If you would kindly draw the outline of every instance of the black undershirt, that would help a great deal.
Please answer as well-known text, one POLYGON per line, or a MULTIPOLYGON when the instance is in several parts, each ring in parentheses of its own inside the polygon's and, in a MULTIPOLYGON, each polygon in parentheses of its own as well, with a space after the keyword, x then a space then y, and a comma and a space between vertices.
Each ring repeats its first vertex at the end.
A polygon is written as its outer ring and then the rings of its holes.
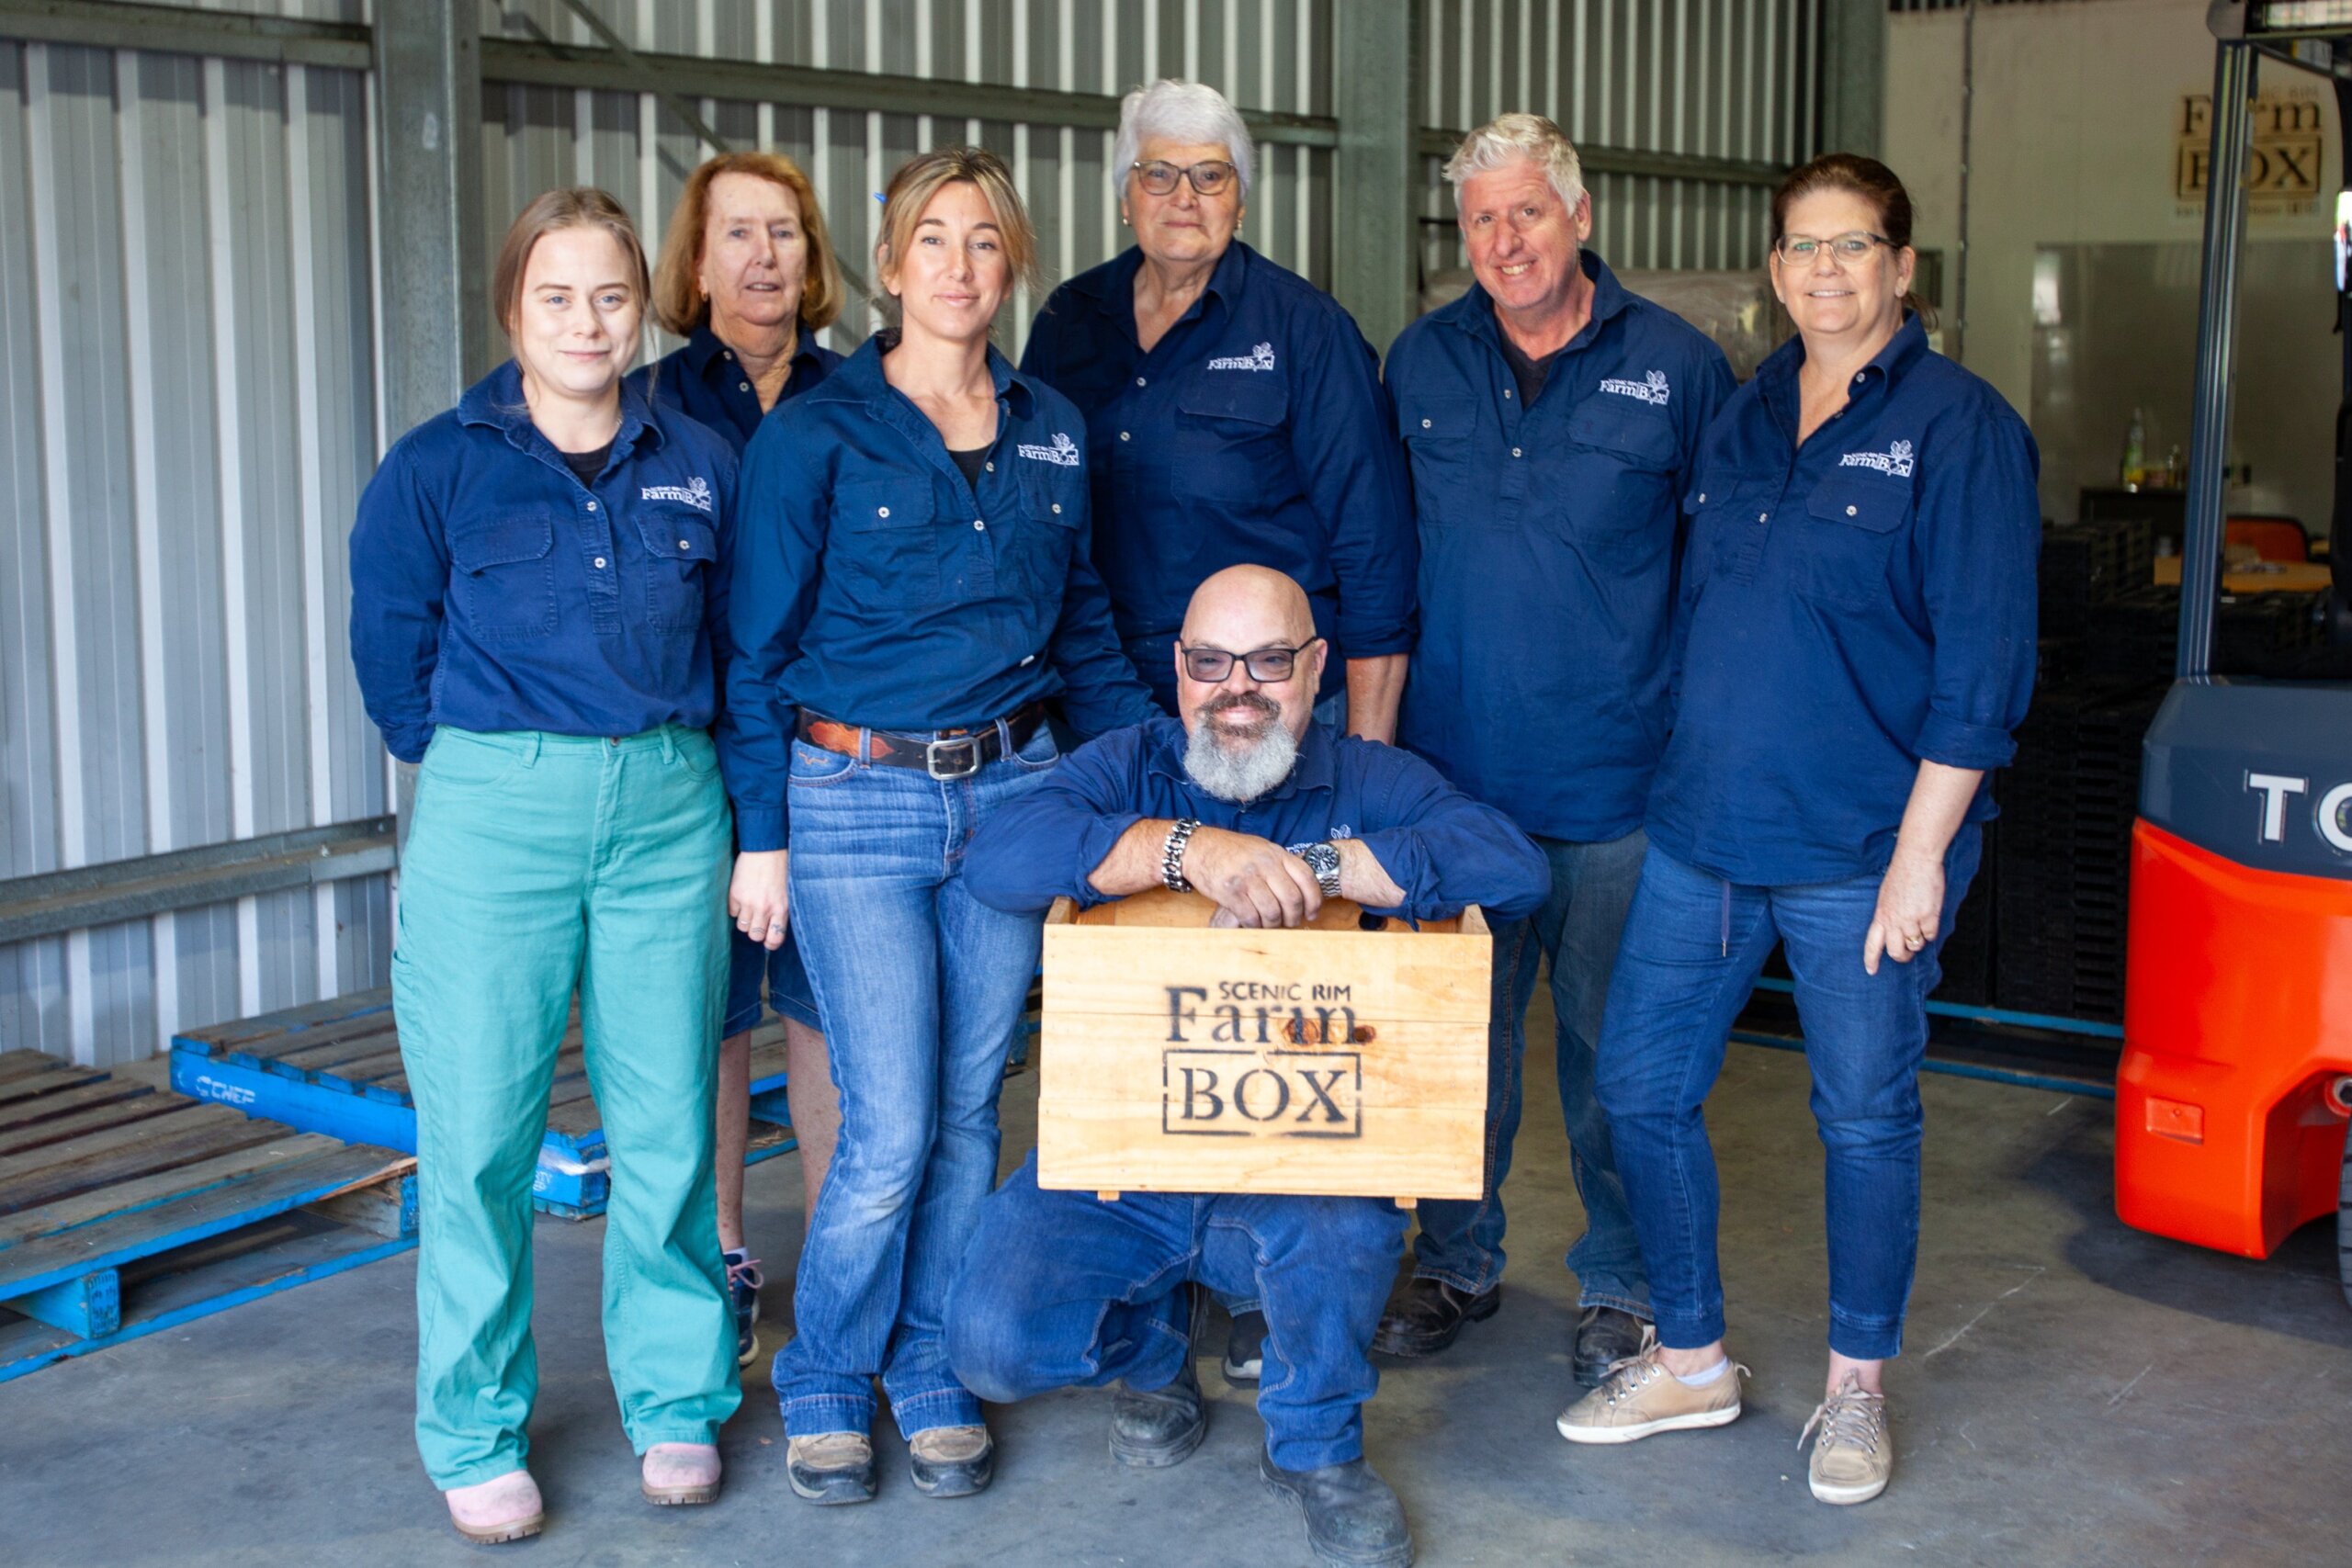
POLYGON ((610 441, 592 451, 560 454, 583 487, 593 487, 594 481, 605 467, 615 443, 610 441))
POLYGON ((961 451, 950 449, 949 454, 976 493, 990 447, 983 447, 961 451))
POLYGON ((1538 359, 1526 355, 1513 341, 1508 332, 1498 332, 1503 353, 1516 381, 1521 408, 1530 407, 1541 393, 1547 381, 1550 369, 1560 350, 1538 359))

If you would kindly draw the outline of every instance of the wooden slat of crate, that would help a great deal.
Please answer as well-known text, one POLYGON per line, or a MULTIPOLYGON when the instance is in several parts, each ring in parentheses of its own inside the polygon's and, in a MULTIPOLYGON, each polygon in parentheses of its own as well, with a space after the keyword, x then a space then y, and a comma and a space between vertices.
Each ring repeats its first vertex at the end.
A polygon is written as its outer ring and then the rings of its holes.
POLYGON ((286 1035, 298 1035, 320 1024, 347 1019, 378 1009, 390 1008, 390 987, 386 987, 305 1004, 247 1019, 230 1021, 205 1028, 184 1031, 175 1036, 175 1042, 187 1041, 208 1048, 233 1047, 259 1053, 267 1050, 267 1043, 286 1035))
POLYGON ((135 1081, 102 1076, 54 1092, 0 1104, 0 1133, 14 1131, 85 1111, 95 1107, 153 1094, 151 1087, 135 1081))
POLYGON ((109 1075, 100 1070, 73 1067, 43 1056, 44 1068, 21 1072, 17 1077, 0 1086, 0 1110, 84 1086, 105 1081, 109 1075))
POLYGON ((118 1214, 132 1213, 221 1187, 232 1186, 318 1152, 356 1146, 322 1134, 292 1134, 277 1123, 260 1123, 275 1133, 272 1140, 0 1217, 0 1259, 5 1259, 6 1251, 35 1238, 61 1233, 118 1214))
POLYGON ((40 1075, 68 1066, 42 1052, 28 1049, 16 1049, 0 1052, 0 1084, 12 1083, 23 1077, 40 1075))
POLYGON ((1039 1114, 1039 1179, 1043 1187, 1100 1190, 1238 1191, 1474 1198, 1482 1190, 1492 942, 1475 908, 1454 928, 1360 930, 1361 910, 1335 899, 1309 930, 1263 931, 1204 930, 1210 905, 1194 896, 1148 894, 1084 914, 1058 905, 1046 930, 1039 1114), (1257 1072, 1250 1115, 1238 1114, 1229 1090, 1245 1075, 1257 1072), (1340 1119, 1303 1084, 1309 1070, 1349 1114, 1340 1119), (1324 1041, 1320 1028, 1347 1029, 1351 1008, 1356 1037, 1324 1041), (1317 984, 1348 987, 1344 1001, 1315 996, 1317 984), (1190 1087, 1221 1099, 1188 1097, 1190 1087))
POLYGON ((287 1131, 281 1124, 253 1120, 230 1108, 206 1106, 172 1118, 160 1132, 141 1122, 118 1124, 0 1159, 0 1214, 8 1214, 269 1141, 287 1131))
POLYGON ((144 1085, 131 1085, 137 1094, 117 1096, 51 1117, 0 1128, 0 1157, 16 1156, 126 1122, 144 1122, 151 1130, 160 1128, 165 1120, 199 1103, 176 1095, 158 1094, 144 1085))

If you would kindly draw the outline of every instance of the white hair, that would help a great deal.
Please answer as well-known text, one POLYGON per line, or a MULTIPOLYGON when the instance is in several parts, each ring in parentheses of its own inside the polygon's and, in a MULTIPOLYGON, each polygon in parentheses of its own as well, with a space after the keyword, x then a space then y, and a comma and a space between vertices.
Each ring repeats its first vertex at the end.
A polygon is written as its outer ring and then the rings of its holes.
POLYGON ((1501 169, 1516 160, 1529 160, 1544 174, 1566 207, 1573 211, 1585 196, 1579 156, 1565 133, 1550 118, 1529 112, 1506 112, 1469 133, 1444 165, 1443 175, 1455 188, 1458 209, 1462 186, 1470 175, 1501 169))
POLYGON ((1184 771, 1196 785, 1215 798, 1246 806, 1277 788, 1293 772, 1298 754, 1298 740, 1276 715, 1257 737, 1234 742, 1237 749, 1229 751, 1204 711, 1191 730, 1183 761, 1184 771))
POLYGON ((1253 177, 1254 143, 1241 117, 1219 91, 1204 84, 1164 79, 1129 92, 1123 99, 1114 156, 1114 189, 1122 193, 1145 140, 1157 137, 1183 144, 1222 144, 1236 170, 1240 201, 1246 205, 1253 177))

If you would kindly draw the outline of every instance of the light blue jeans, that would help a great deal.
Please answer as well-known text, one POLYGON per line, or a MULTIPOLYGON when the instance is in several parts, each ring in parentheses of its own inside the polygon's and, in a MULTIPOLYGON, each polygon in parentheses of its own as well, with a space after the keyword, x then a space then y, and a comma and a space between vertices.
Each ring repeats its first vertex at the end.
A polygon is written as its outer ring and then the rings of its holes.
POLYGON ((797 1337, 775 1359, 773 1379, 791 1437, 869 1430, 878 1374, 902 1436, 981 1421, 980 1404, 948 1367, 944 1335, 947 1291, 998 1168, 998 1105, 1007 1041, 1019 1020, 1041 950, 1042 916, 1010 915, 978 903, 960 876, 964 853, 989 814, 1042 782, 1059 756, 1043 726, 1020 753, 961 780, 939 781, 918 770, 876 766, 796 741, 790 767, 790 916, 826 1028, 842 1117, 838 1145, 808 1233, 794 1291, 797 1337))

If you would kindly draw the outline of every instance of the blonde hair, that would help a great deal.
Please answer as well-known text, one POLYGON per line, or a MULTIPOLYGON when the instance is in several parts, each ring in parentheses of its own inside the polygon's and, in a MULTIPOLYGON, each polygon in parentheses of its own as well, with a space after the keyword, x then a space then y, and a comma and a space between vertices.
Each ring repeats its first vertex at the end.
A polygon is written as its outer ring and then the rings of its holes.
POLYGON ((576 227, 603 228, 619 243, 631 266, 633 283, 641 310, 650 294, 647 260, 637 231, 624 207, 607 192, 591 186, 551 189, 532 199, 514 219, 502 243, 493 270, 491 302, 498 326, 512 343, 519 312, 528 259, 537 242, 550 232, 576 227))
POLYGON ((697 283, 708 216, 709 189, 718 177, 727 174, 741 174, 764 179, 791 191, 796 198, 808 251, 797 320, 811 331, 823 329, 837 318, 845 297, 845 287, 812 182, 791 158, 770 150, 721 153, 705 161, 689 175, 667 229, 653 276, 651 308, 660 326, 677 335, 687 336, 708 321, 709 302, 697 283))
POLYGON ((1458 206, 1463 183, 1473 175, 1495 171, 1521 157, 1532 162, 1544 174, 1566 207, 1573 212, 1587 193, 1582 184, 1580 159, 1570 141, 1553 119, 1532 113, 1508 112, 1470 131, 1444 165, 1443 175, 1455 187, 1458 206))
MULTIPOLYGON (((961 181, 976 186, 999 229, 1014 283, 1029 287, 1033 293, 1042 291, 1036 235, 1008 167, 997 154, 980 147, 952 147, 922 153, 898 168, 888 184, 876 253, 877 286, 897 269, 898 262, 910 248, 915 230, 933 197, 946 186, 961 181)), ((895 316, 898 301, 883 290, 876 304, 887 313, 895 316)))

